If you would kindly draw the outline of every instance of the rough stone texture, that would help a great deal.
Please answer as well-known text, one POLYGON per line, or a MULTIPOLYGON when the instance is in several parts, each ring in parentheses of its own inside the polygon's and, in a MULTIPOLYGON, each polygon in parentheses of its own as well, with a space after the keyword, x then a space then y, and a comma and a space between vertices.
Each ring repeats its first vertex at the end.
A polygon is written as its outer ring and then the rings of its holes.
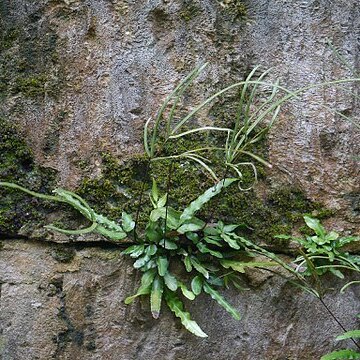
MULTIPOLYGON (((310 83, 351 76, 351 71, 340 62, 326 43, 327 38, 338 48, 351 67, 358 72, 359 64, 360 8, 357 0, 247 0, 247 16, 238 11, 235 0, 224 7, 215 0, 179 0, 175 1, 147 0, 39 0, 35 1, 1 0, 0 5, 2 40, 0 48, 0 116, 19 125, 39 164, 59 171, 59 185, 72 188, 79 184, 83 173, 83 163, 87 162, 87 173, 96 178, 101 172, 100 151, 109 151, 121 159, 142 152, 141 134, 144 121, 155 114, 162 101, 180 79, 198 63, 209 61, 211 66, 189 93, 192 105, 221 87, 243 78, 256 63, 273 68, 272 77, 280 76, 284 86, 294 89, 310 83)), ((166 310, 159 321, 151 320, 147 304, 125 307, 122 299, 136 287, 136 275, 114 249, 82 248, 62 258, 55 245, 6 240, 0 255, 0 336, 0 346, 3 359, 192 359, 315 359, 333 347, 333 336, 341 332, 315 300, 294 290, 280 280, 271 277, 252 292, 227 295, 244 316, 242 322, 236 322, 209 300, 201 298, 189 307, 210 337, 206 340, 200 340, 185 332, 166 310)), ((359 156, 360 132, 353 124, 324 109, 319 103, 335 108, 359 122, 359 101, 348 91, 357 92, 356 85, 351 85, 344 90, 325 89, 309 91, 298 100, 288 105, 270 136, 270 159, 274 167, 269 176, 270 185, 276 187, 296 183, 309 197, 338 212, 333 221, 338 230, 359 233, 359 156)), ((359 310, 359 291, 354 288, 344 296, 331 295, 326 300, 349 328, 356 326, 353 317, 359 310)))
MULTIPOLYGON (((148 303, 144 301, 127 306, 123 302, 126 296, 133 293, 139 279, 129 262, 124 260, 115 249, 87 248, 74 250, 72 258, 61 262, 54 251, 62 251, 49 244, 6 241, 2 250, 0 263, 1 283, 0 322, 2 355, 4 360, 23 359, 112 359, 116 360, 145 359, 219 359, 223 360, 238 359, 250 360, 287 359, 317 359, 335 345, 334 338, 340 330, 316 299, 271 276, 266 279, 260 274, 252 274, 248 280, 258 284, 247 291, 238 293, 227 291, 226 295, 242 315, 242 321, 235 321, 212 300, 201 296, 192 304, 187 304, 188 308, 210 337, 206 340, 197 338, 186 332, 166 308, 159 320, 152 320, 148 303)), ((359 288, 352 287, 343 297, 331 292, 324 300, 349 328, 357 326, 353 315, 360 311, 359 288)))
MULTIPOLYGON (((209 61, 211 65, 191 93, 191 106, 226 84, 241 80, 255 64, 262 64, 266 68, 273 67, 272 78, 280 77, 284 86, 294 89, 313 83, 353 76, 352 72, 339 60, 326 41, 330 40, 355 72, 358 68, 359 8, 356 0, 346 1, 309 0, 305 1, 267 1, 255 0, 244 2, 248 12, 245 16, 238 8, 240 1, 229 1, 225 7, 215 0, 188 1, 33 1, 29 2, 4 0, 1 6, 1 25, 4 35, 2 54, 3 89, 0 110, 3 117, 20 125, 35 154, 38 163, 59 171, 60 185, 70 188, 77 185, 82 176, 84 162, 92 178, 101 174, 100 151, 110 151, 121 159, 142 152, 141 134, 144 121, 155 114, 165 96, 184 75, 197 64, 209 61)), ((356 93, 357 87, 353 84, 342 90, 333 88, 307 91, 299 100, 287 106, 272 134, 270 144, 270 159, 274 167, 271 177, 274 186, 293 183, 301 187, 311 199, 320 201, 326 206, 340 213, 337 223, 339 229, 357 231, 359 219, 359 130, 353 124, 326 110, 324 105, 350 116, 359 124, 358 101, 350 92, 356 93)))

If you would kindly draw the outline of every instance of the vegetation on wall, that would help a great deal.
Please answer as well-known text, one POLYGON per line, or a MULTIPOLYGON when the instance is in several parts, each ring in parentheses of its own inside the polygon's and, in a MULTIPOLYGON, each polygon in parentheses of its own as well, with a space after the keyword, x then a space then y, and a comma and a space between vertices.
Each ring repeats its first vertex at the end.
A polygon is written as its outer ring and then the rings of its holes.
MULTIPOLYGON (((144 157, 132 160, 135 165, 123 170, 132 176, 119 176, 115 170, 110 156, 104 154, 104 161, 108 166, 100 188, 107 191, 96 194, 100 184, 90 180, 83 181, 81 196, 63 189, 54 189, 54 196, 32 191, 9 181, 0 181, 0 186, 21 191, 36 198, 69 205, 87 219, 88 225, 79 229, 66 229, 53 225, 45 226, 50 230, 73 236, 91 233, 97 233, 110 241, 127 247, 122 253, 133 259, 133 266, 142 273, 141 283, 136 293, 125 299, 127 305, 140 296, 148 296, 153 317, 158 318, 164 301, 187 330, 200 337, 207 336, 185 309, 182 298, 193 300, 202 292, 208 295, 236 319, 240 319, 241 315, 221 294, 219 290, 230 285, 242 291, 244 285, 241 275, 248 268, 259 268, 276 273, 316 297, 329 310, 323 300, 323 289, 320 277, 328 272, 344 279, 347 269, 359 274, 360 257, 349 253, 342 248, 351 242, 358 241, 358 237, 342 237, 334 231, 327 232, 318 219, 308 215, 303 217, 311 235, 306 235, 302 238, 285 234, 276 237, 283 241, 295 241, 299 243, 299 256, 290 264, 258 243, 259 238, 249 239, 249 220, 239 223, 228 222, 227 212, 232 205, 228 191, 235 188, 237 192, 250 191, 259 176, 259 164, 264 167, 272 167, 257 148, 276 120, 282 105, 308 89, 320 85, 314 85, 292 92, 280 86, 278 81, 271 83, 267 81, 267 70, 255 78, 257 67, 243 81, 224 88, 198 105, 186 115, 179 117, 176 111, 185 91, 206 66, 200 66, 193 70, 166 99, 154 120, 149 119, 144 126, 144 157), (223 124, 199 126, 196 119, 203 109, 227 92, 234 92, 238 99, 235 118, 223 124), (119 221, 110 220, 119 217, 118 208, 105 214, 100 210, 101 206, 91 207, 85 197, 91 201, 108 198, 117 194, 116 201, 127 197, 125 190, 117 191, 116 178, 118 187, 133 181, 138 196, 133 205, 129 204, 127 211, 122 211, 119 221), (212 184, 194 193, 182 194, 175 189, 179 179, 175 174, 185 166, 190 166, 195 175, 182 178, 187 183, 204 177, 212 184), (217 199, 221 211, 217 213, 208 205, 217 199), (197 141, 188 146, 187 139, 195 137, 197 141), (286 275, 278 271, 279 267, 286 270, 286 275)), ((296 213, 289 210, 288 223, 297 222, 305 209, 316 210, 314 205, 310 206, 297 190, 293 189, 284 201, 284 192, 272 193, 272 203, 286 203, 289 199, 298 202, 296 213)), ((358 283, 360 281, 347 281, 342 290, 358 283)), ((286 232, 290 229, 278 226, 277 233, 286 232)), ((350 80, 338 80, 327 84, 341 84, 350 80)), ((328 312, 339 323, 334 314, 328 312)), ((264 212, 265 217, 271 214, 264 212)))

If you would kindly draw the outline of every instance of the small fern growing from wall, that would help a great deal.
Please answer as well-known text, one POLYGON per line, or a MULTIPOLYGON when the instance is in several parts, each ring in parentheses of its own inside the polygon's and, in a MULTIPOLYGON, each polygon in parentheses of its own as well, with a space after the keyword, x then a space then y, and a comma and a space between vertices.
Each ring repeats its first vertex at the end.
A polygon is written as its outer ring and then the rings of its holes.
MULTIPOLYGON (((15 189, 41 199, 70 205, 89 221, 89 226, 79 229, 65 229, 50 225, 46 226, 48 230, 70 235, 82 235, 90 233, 97 233, 110 241, 126 247, 122 254, 132 259, 134 268, 142 273, 140 285, 135 293, 125 299, 125 304, 130 304, 141 296, 149 297, 152 316, 158 319, 164 302, 188 331, 199 337, 207 337, 205 333, 185 309, 183 299, 194 300, 202 293, 208 295, 238 321, 241 317, 241 313, 222 296, 221 289, 231 286, 241 290, 244 286, 241 276, 247 268, 259 268, 271 271, 276 265, 286 269, 289 275, 288 280, 321 300, 321 293, 308 282, 306 273, 299 272, 275 254, 247 239, 239 231, 241 224, 225 224, 221 219, 203 219, 198 216, 200 210, 229 186, 237 186, 243 191, 243 167, 252 168, 254 184, 257 179, 257 164, 272 167, 267 161, 252 152, 252 148, 270 129, 276 120, 282 105, 308 89, 324 85, 313 85, 292 92, 280 86, 278 80, 273 83, 266 81, 268 70, 255 77, 260 67, 254 68, 244 80, 226 87, 205 100, 184 116, 178 118, 176 110, 185 91, 204 69, 205 65, 196 68, 183 80, 165 100, 154 120, 149 119, 144 126, 144 148, 147 159, 146 174, 152 162, 166 160, 170 162, 165 193, 160 193, 153 173, 151 192, 146 195, 144 187, 139 194, 139 206, 136 214, 121 213, 121 221, 116 222, 93 210, 85 199, 72 192, 62 189, 55 189, 53 195, 37 193, 13 183, 0 182, 0 186, 15 189), (214 184, 182 209, 170 207, 172 165, 176 161, 188 161, 199 167, 213 179, 214 184), (238 96, 237 113, 230 125, 216 126, 197 126, 193 119, 213 101, 230 91, 236 91, 238 96), (164 155, 162 150, 166 144, 173 142, 175 150, 177 141, 191 134, 209 133, 217 140, 210 143, 204 143, 192 149, 164 155), (149 214, 147 224, 140 229, 139 215, 142 210, 143 197, 147 197, 153 208, 149 214), (214 158, 221 168, 213 166, 214 158), (257 260, 256 255, 261 255, 261 261, 257 260)), ((300 243, 311 252, 313 248, 312 242, 338 257, 345 257, 338 249, 345 243, 333 233, 325 234, 320 224, 314 219, 306 218, 308 226, 316 232, 317 237, 300 243)), ((316 252, 299 257, 300 266, 307 264, 312 272, 319 275, 329 270, 339 276, 339 271, 334 264, 317 264, 325 256, 316 252)), ((351 80, 339 80, 325 84, 341 84, 351 80)), ((343 268, 349 265, 348 259, 339 261, 343 268)), ((332 257, 326 252, 327 259, 331 261, 332 257)))

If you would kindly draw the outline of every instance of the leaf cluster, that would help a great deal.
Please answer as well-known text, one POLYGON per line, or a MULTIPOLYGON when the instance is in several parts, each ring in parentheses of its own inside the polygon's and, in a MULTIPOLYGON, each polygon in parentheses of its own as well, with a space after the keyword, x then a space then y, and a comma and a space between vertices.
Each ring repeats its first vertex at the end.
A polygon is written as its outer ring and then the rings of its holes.
POLYGON ((135 260, 133 267, 143 272, 140 286, 135 294, 129 297, 124 302, 128 304, 140 295, 149 295, 151 312, 154 318, 159 317, 163 298, 168 306, 181 321, 183 325, 187 330, 200 337, 206 336, 197 323, 190 318, 190 314, 184 310, 184 306, 180 296, 192 301, 203 292, 213 299, 236 319, 240 319, 240 313, 225 300, 218 290, 219 287, 233 285, 239 289, 243 289, 238 273, 244 273, 246 267, 263 267, 272 266, 277 263, 265 261, 239 261, 239 255, 251 255, 244 245, 242 238, 235 233, 239 225, 225 225, 220 221, 215 224, 209 224, 196 217, 196 212, 222 190, 236 181, 236 179, 224 179, 206 191, 180 212, 167 205, 167 194, 160 196, 155 180, 153 183, 150 200, 154 208, 151 213, 143 236, 139 238, 140 244, 130 246, 121 254, 128 255, 135 260))
MULTIPOLYGON (((304 220, 308 228, 313 231, 313 235, 308 235, 302 238, 285 235, 277 235, 278 238, 296 241, 302 246, 301 254, 295 261, 297 265, 297 270, 307 276, 319 276, 329 272, 338 277, 344 279, 343 271, 348 270, 360 273, 360 256, 351 254, 344 250, 344 246, 350 243, 360 240, 360 237, 351 236, 341 237, 336 231, 327 231, 318 219, 305 215, 304 220)), ((346 284, 342 289, 343 292, 348 286, 356 283, 360 283, 360 281, 353 281, 346 284)))

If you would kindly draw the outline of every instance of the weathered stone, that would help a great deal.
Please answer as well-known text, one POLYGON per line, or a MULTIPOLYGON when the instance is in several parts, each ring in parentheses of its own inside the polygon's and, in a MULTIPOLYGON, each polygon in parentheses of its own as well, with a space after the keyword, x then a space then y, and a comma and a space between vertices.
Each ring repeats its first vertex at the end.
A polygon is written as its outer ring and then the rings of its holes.
MULTIPOLYGON (((140 0, 41 0, 37 1, 3 0, 0 4, 1 41, 0 46, 0 117, 18 126, 34 154, 37 165, 57 170, 59 178, 58 185, 72 189, 79 185, 83 176, 99 179, 103 172, 101 152, 109 152, 120 161, 142 152, 142 129, 146 120, 155 114, 167 94, 197 64, 210 61, 210 68, 198 80, 184 100, 184 108, 189 108, 225 85, 243 79, 256 63, 273 69, 271 78, 280 77, 283 85, 293 90, 312 83, 353 76, 359 69, 360 8, 357 0, 270 0, 228 1, 206 0, 140 0), (350 66, 345 66, 326 41, 331 41, 350 66)), ((136 288, 139 278, 116 249, 76 248, 71 245, 63 251, 56 245, 4 239, 0 252, 0 353, 4 360, 27 359, 225 359, 316 359, 336 345, 333 339, 341 331, 318 301, 276 277, 267 279, 249 274, 257 288, 239 294, 228 291, 227 296, 243 315, 241 323, 234 321, 212 301, 204 297, 187 306, 210 337, 201 341, 186 332, 167 309, 158 321, 151 319, 147 303, 139 302, 129 307, 123 304, 124 298, 136 288)), ((273 212, 269 191, 296 186, 310 199, 335 212, 327 224, 342 233, 359 233, 359 171, 360 131, 354 124, 327 110, 324 105, 352 118, 359 125, 358 109, 357 85, 351 84, 343 89, 323 88, 306 92, 298 99, 287 105, 269 136, 269 155, 273 168, 256 191, 273 212)), ((353 287, 344 295, 329 294, 324 300, 350 330, 356 326, 354 315, 359 312, 359 288, 353 287)), ((40 239, 46 234, 23 227, 22 235, 40 239)), ((32 171, 27 180, 43 191, 49 185, 33 178, 32 171)), ((47 223, 57 219, 59 211, 53 214, 46 210, 47 223)), ((26 161, 22 166, 21 175, 29 167, 26 161)), ((57 241, 68 242, 68 237, 56 237, 57 241)), ((207 123, 205 111, 200 122, 207 123)), ((100 239, 81 237, 82 241, 100 239)))
MULTIPOLYGON (((139 277, 132 268, 130 262, 121 257, 117 251, 98 248, 73 249, 76 254, 72 261, 66 264, 58 262, 49 255, 53 251, 52 244, 18 241, 5 241, 0 260, 1 287, 0 318, 2 353, 3 360, 28 359, 113 359, 119 360, 142 359, 245 359, 295 359, 300 360, 317 359, 335 345, 334 337, 342 331, 315 297, 306 294, 275 275, 255 287, 249 285, 250 290, 241 292, 225 291, 225 295, 243 316, 240 321, 234 320, 209 297, 201 296, 191 303, 185 305, 209 336, 206 340, 197 338, 183 329, 179 321, 164 306, 159 320, 152 320, 148 302, 143 300, 125 306, 123 300, 134 292, 139 283, 139 277)), ((352 287, 343 296, 331 291, 325 298, 325 302, 349 329, 356 327, 355 315, 359 310, 359 288, 352 287)))

